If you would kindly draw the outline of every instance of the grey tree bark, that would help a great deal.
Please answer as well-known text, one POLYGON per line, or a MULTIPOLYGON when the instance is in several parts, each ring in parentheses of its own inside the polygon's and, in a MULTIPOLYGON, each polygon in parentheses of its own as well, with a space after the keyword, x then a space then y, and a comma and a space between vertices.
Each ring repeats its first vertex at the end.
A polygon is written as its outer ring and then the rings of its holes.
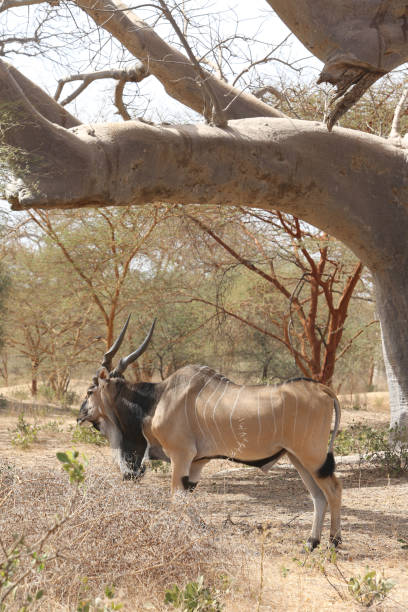
POLYGON ((290 29, 314 55, 325 63, 319 81, 331 83, 337 87, 336 103, 329 113, 327 121, 330 130, 337 121, 362 95, 372 84, 385 74, 408 60, 408 8, 405 0, 352 0, 345 2, 332 0, 267 0, 290 29))
MULTIPOLYGON (((229 123, 225 130, 204 125, 156 126, 137 121, 116 124, 82 125, 20 73, 0 63, 0 129, 2 162, 10 167, 15 178, 8 190, 8 198, 15 210, 28 207, 59 208, 137 204, 154 201, 235 204, 278 209, 291 213, 325 230, 347 244, 374 273, 392 402, 392 424, 407 425, 408 385, 407 329, 408 297, 408 213, 407 146, 401 138, 390 141, 354 131, 336 128, 330 133, 322 123, 289 120, 251 95, 245 96, 211 76, 218 101, 224 101, 229 123)), ((400 0, 352 0, 345 2, 334 0, 268 0, 304 43, 326 63, 321 78, 337 84, 343 97, 332 114, 330 126, 377 77, 408 59, 405 6, 400 0)), ((149 60, 149 71, 160 79, 170 93, 192 108, 201 112, 205 103, 199 81, 189 61, 167 46, 123 5, 117 5, 111 0, 84 1, 80 5, 95 21, 108 30, 142 61, 149 60)))

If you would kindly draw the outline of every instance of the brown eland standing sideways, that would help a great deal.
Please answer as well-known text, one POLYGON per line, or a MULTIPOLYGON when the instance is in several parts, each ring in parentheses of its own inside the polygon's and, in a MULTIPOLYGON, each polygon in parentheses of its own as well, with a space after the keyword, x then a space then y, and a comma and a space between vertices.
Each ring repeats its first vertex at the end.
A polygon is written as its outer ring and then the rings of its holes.
POLYGON ((155 321, 142 344, 131 354, 120 360, 116 368, 112 369, 112 360, 122 343, 129 321, 129 316, 117 340, 104 356, 101 367, 95 376, 80 409, 78 423, 89 422, 109 439, 124 479, 139 479, 145 471, 145 462, 151 459, 170 460, 172 468, 171 493, 195 489, 204 466, 213 458, 227 458, 238 463, 258 467, 266 471, 282 456, 286 454, 299 473, 313 500, 314 515, 311 533, 307 543, 310 550, 319 545, 325 511, 328 504, 331 517, 330 540, 336 547, 341 540, 340 513, 342 485, 334 474, 333 444, 340 424, 340 407, 336 396, 331 389, 310 379, 293 379, 277 386, 259 385, 238 385, 206 366, 190 365, 181 368, 161 383, 130 383, 123 376, 125 369, 145 351, 152 337, 155 321), (334 429, 330 437, 333 409, 335 417, 334 429))

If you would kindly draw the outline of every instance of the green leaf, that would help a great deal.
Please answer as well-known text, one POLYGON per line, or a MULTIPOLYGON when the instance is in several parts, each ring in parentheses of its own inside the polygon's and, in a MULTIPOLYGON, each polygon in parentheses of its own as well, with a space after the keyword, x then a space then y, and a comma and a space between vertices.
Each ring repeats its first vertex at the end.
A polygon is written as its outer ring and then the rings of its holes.
POLYGON ((64 452, 57 452, 56 455, 59 461, 63 463, 69 463, 69 459, 66 453, 64 452))

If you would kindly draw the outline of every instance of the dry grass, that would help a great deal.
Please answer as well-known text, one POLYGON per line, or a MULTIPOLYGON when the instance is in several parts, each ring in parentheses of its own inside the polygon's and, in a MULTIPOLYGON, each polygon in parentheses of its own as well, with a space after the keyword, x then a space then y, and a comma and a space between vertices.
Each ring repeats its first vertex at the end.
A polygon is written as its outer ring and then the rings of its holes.
MULTIPOLYGON (((71 518, 45 543, 49 554, 59 554, 42 572, 32 572, 21 586, 17 600, 9 602, 9 611, 18 610, 26 592, 44 588, 45 594, 35 610, 76 610, 80 599, 92 601, 103 593, 105 587, 115 585, 117 597, 127 611, 164 610, 164 591, 175 582, 181 587, 201 574, 208 585, 218 587, 222 574, 230 577, 230 592, 219 594, 228 612, 289 610, 316 611, 361 610, 347 591, 347 579, 364 574, 367 567, 381 572, 396 583, 388 598, 375 610, 408 610, 408 551, 401 547, 400 538, 408 539, 408 482, 406 477, 390 479, 369 467, 352 465, 339 461, 338 472, 343 482, 343 543, 334 565, 328 560, 325 547, 328 534, 327 519, 323 535, 323 549, 307 557, 301 550, 303 541, 307 538, 312 518, 312 503, 295 471, 283 465, 264 475, 255 469, 231 467, 227 462, 211 462, 205 469, 202 480, 195 494, 188 497, 188 504, 171 504, 169 500, 169 474, 148 472, 141 483, 122 482, 116 468, 111 462, 109 449, 83 445, 78 448, 89 457, 86 481, 75 500, 71 518)), ((72 448, 68 427, 74 419, 59 413, 26 417, 30 422, 42 425, 59 418, 60 430, 41 428, 38 443, 24 451, 10 445, 10 430, 18 419, 12 412, 3 411, 0 415, 0 534, 5 543, 11 543, 13 533, 25 534, 29 543, 38 538, 69 505, 75 491, 55 459, 55 451, 72 448)), ((372 400, 362 409, 345 408, 343 424, 357 419, 371 425, 387 421, 387 413, 379 410, 372 400)))
MULTIPOLYGON (((234 581, 245 577, 245 557, 232 544, 231 537, 210 526, 206 527, 201 522, 200 498, 190 496, 187 502, 180 501, 170 506, 168 498, 161 486, 122 482, 114 470, 100 472, 94 461, 88 468, 85 485, 77 490, 60 470, 20 469, 2 460, 0 464, 0 499, 1 507, 0 530, 2 542, 6 549, 13 543, 13 534, 24 535, 27 545, 32 545, 53 523, 57 514, 63 515, 65 510, 71 507, 69 519, 48 539, 45 547, 49 555, 57 558, 46 563, 45 569, 40 572, 33 570, 20 585, 15 601, 9 603, 11 610, 18 609, 28 594, 43 588, 44 594, 39 610, 75 610, 79 599, 91 600, 103 594, 105 587, 115 585, 119 600, 126 602, 126 610, 140 610, 148 601, 155 609, 162 610, 165 589, 173 583, 181 585, 203 574, 208 584, 215 585, 222 575, 228 575, 234 581)), ((28 568, 32 559, 26 559, 17 570, 17 576, 28 568)))

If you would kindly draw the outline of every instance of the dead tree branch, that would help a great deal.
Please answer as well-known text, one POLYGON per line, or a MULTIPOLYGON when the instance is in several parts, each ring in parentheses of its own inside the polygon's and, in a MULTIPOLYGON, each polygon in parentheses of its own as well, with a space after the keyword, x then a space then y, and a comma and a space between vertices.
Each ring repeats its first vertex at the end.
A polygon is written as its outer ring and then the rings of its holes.
POLYGON ((149 75, 147 68, 143 64, 139 63, 128 68, 119 70, 115 69, 74 75, 69 76, 63 79, 59 80, 57 89, 54 96, 55 101, 59 101, 64 85, 70 82, 77 81, 82 81, 81 85, 76 88, 73 93, 60 102, 61 106, 65 106, 75 99, 81 93, 95 80, 112 79, 119 81, 123 85, 115 95, 115 102, 117 102, 118 111, 122 116, 127 115, 126 119, 130 118, 124 108, 122 96, 124 85, 128 82, 136 83, 141 81, 149 75))
POLYGON ((252 94, 258 98, 262 98, 265 95, 269 93, 269 94, 273 95, 280 100, 284 100, 284 96, 280 93, 278 89, 272 86, 267 86, 260 88, 253 91, 252 94))

